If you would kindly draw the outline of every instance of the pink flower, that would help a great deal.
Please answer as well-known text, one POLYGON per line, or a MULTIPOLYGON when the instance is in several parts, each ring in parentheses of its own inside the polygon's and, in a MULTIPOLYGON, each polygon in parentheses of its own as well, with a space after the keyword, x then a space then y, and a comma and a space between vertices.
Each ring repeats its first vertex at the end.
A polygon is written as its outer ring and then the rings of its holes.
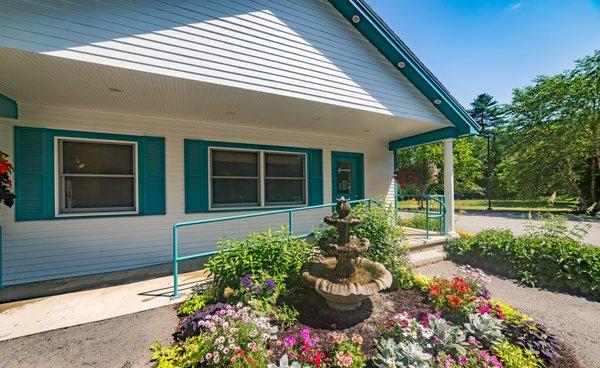
POLYGON ((459 359, 459 363, 464 366, 468 364, 468 358, 465 356, 461 356, 459 359))
POLYGON ((336 353, 336 358, 337 364, 341 367, 349 367, 351 366, 353 361, 352 354, 349 352, 341 352, 341 351, 336 353))
POLYGON ((490 303, 486 303, 486 304, 479 305, 476 309, 481 314, 489 314, 492 310, 492 306, 490 303))
POLYGON ((468 343, 473 346, 478 346, 480 343, 475 337, 471 336, 468 339, 468 343))
POLYGON ((285 337, 283 342, 286 347, 292 347, 296 345, 297 341, 296 337, 294 336, 287 336, 289 337, 285 337))
POLYGON ((335 343, 340 344, 345 340, 345 336, 343 334, 336 332, 334 332, 329 335, 330 337, 335 343))
POLYGON ((363 337, 357 334, 353 334, 351 337, 351 341, 355 344, 360 345, 362 345, 363 341, 363 337))

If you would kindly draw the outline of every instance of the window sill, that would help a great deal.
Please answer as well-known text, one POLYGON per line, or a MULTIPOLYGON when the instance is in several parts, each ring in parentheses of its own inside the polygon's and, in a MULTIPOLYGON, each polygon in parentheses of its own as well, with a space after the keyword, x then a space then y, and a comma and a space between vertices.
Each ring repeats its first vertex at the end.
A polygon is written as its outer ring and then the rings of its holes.
POLYGON ((101 212, 79 213, 69 213, 55 214, 54 219, 62 219, 83 218, 89 218, 110 217, 131 216, 135 216, 140 215, 139 211, 115 211, 111 212, 101 212))

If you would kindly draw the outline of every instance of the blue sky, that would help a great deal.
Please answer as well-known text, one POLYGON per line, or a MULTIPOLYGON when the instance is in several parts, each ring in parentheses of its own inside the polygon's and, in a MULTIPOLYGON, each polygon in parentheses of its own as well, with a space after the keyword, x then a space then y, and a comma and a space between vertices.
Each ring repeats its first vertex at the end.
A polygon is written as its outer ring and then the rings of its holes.
POLYGON ((467 106, 478 93, 487 92, 503 103, 510 102, 513 88, 525 86, 538 75, 558 73, 572 66, 574 60, 592 53, 594 49, 600 49, 600 0, 533 0, 511 1, 457 0, 366 0, 378 13, 411 48, 463 105, 467 106))

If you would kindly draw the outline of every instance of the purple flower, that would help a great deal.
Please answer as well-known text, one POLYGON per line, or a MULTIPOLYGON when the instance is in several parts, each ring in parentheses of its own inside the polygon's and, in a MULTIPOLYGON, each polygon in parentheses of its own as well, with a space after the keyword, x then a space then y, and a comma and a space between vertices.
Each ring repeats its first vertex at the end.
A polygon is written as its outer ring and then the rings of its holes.
POLYGON ((265 280, 265 284, 269 292, 273 292, 276 286, 276 282, 272 279, 271 280, 270 278, 265 280))
POLYGON ((465 356, 461 356, 459 359, 459 363, 464 366, 468 364, 468 358, 465 356))
POLYGON ((240 286, 244 287, 245 288, 250 288, 252 285, 252 279, 250 275, 244 275, 244 276, 240 278, 240 286))
POLYGON ((260 295, 262 292, 263 291, 262 286, 258 285, 252 288, 253 295, 254 294, 255 295, 260 295))

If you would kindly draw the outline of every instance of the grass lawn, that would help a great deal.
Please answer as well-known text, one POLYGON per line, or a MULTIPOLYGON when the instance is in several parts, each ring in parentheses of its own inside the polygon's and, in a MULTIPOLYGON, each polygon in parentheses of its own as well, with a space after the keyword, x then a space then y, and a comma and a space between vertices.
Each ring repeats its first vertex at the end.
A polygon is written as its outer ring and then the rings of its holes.
MULTIPOLYGON (((556 201, 553 206, 549 206, 547 201, 539 200, 492 200, 492 210, 497 211, 532 212, 568 212, 575 207, 576 201, 556 201)), ((455 205, 456 209, 466 211, 483 210, 487 210, 487 199, 470 199, 468 200, 456 200, 455 205)), ((417 200, 409 199, 410 200, 399 201, 397 206, 401 209, 417 209, 418 205, 417 200)), ((437 203, 431 201, 430 205, 432 209, 437 209, 437 203)))

